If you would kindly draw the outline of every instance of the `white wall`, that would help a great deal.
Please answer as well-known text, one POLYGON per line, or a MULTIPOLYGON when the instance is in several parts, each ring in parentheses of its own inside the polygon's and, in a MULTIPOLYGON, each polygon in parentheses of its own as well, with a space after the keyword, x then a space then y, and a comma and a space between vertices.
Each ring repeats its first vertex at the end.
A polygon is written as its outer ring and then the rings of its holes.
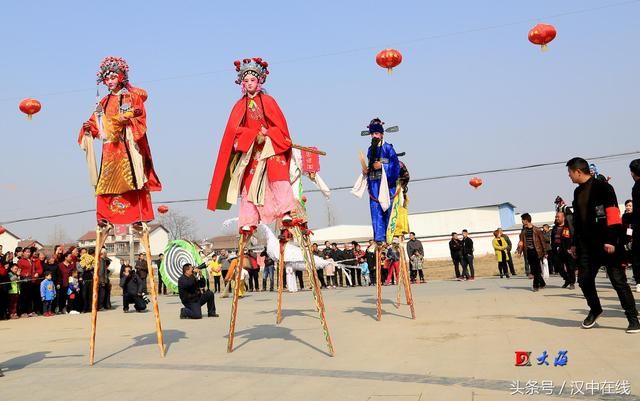
POLYGON ((163 253, 169 241, 168 232, 161 228, 154 230, 150 235, 150 240, 151 254, 155 257, 161 253, 163 253))
POLYGON ((416 233, 418 237, 442 235, 450 233, 455 231, 459 233, 466 228, 469 232, 494 230, 500 226, 500 216, 498 206, 490 206, 476 208, 414 214, 409 214, 409 220, 410 230, 416 233))
POLYGON ((5 253, 10 251, 13 252, 18 245, 19 239, 10 234, 9 232, 5 231, 4 233, 0 235, 0 244, 3 248, 2 252, 5 253))

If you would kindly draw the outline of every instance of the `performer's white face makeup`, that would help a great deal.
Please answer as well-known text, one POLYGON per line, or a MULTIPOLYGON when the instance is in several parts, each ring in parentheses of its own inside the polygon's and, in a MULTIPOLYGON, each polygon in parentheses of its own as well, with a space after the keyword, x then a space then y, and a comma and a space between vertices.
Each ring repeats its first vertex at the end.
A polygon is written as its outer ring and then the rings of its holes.
POLYGON ((105 77, 105 78, 103 82, 107 87, 110 91, 112 91, 117 90, 121 83, 120 78, 118 74, 110 74, 105 77))
POLYGON ((254 76, 251 74, 247 74, 244 78, 243 80, 244 86, 248 94, 252 95, 255 94, 258 86, 258 79, 254 76))
POLYGON ((375 132, 377 133, 372 133, 371 135, 372 137, 377 139, 381 139, 383 138, 383 134, 381 133, 375 132))

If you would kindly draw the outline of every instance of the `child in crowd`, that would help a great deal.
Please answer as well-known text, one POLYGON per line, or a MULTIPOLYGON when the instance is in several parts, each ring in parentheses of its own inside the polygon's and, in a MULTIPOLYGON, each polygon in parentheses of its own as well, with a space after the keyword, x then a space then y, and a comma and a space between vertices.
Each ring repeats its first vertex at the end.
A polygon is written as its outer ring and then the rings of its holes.
POLYGON ((327 288, 331 288, 335 289, 337 285, 337 280, 335 276, 335 267, 333 259, 328 255, 326 255, 325 258, 326 261, 329 262, 324 268, 324 273, 327 279, 327 288))
POLYGON ((298 290, 295 273, 293 268, 291 266, 287 266, 286 269, 286 278, 287 288, 289 292, 298 292, 298 290))
POLYGON ((369 286, 370 284, 370 278, 369 276, 370 272, 368 267, 368 263, 366 261, 361 264, 361 269, 362 279, 364 286, 369 286))
POLYGON ((69 281, 67 293, 68 297, 67 310, 71 314, 81 314, 78 310, 78 304, 80 296, 80 290, 77 270, 72 270, 70 278, 69 276, 69 281))
POLYGON ((9 311, 11 319, 18 319, 19 317, 17 309, 20 292, 20 276, 21 270, 16 264, 12 265, 9 273, 8 274, 10 282, 9 295, 9 311))
POLYGON ((56 294, 56 288, 54 283, 52 279, 52 271, 47 271, 44 276, 44 280, 40 283, 40 292, 41 298, 43 302, 43 316, 49 317, 54 315, 52 312, 52 303, 55 298, 56 294))
POLYGON ((411 282, 414 283, 416 282, 416 274, 419 275, 420 283, 425 283, 425 280, 423 270, 423 265, 424 259, 422 255, 419 250, 415 250, 413 254, 410 259, 411 269, 411 282))

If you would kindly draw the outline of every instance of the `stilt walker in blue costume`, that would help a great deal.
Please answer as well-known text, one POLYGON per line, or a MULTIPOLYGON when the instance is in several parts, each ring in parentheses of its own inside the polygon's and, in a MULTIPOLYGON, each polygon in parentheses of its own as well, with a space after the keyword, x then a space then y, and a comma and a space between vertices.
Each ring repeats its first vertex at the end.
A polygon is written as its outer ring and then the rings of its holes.
MULTIPOLYGON (((408 275, 407 258, 400 244, 402 233, 397 225, 400 209, 405 207, 405 199, 401 186, 398 182, 401 172, 401 165, 393 145, 385 141, 384 136, 385 132, 397 132, 399 127, 391 127, 385 130, 384 123, 378 118, 374 118, 368 126, 368 131, 362 131, 363 136, 368 134, 371 138, 371 143, 365 160, 364 153, 360 154, 362 173, 351 192, 358 197, 363 197, 365 190, 368 194, 374 238, 377 244, 376 261, 377 311, 377 320, 381 320, 381 279, 380 275, 381 253, 384 244, 393 242, 392 246, 400 248, 401 257, 398 281, 398 286, 404 285, 407 302, 411 309, 412 317, 415 318, 415 314, 408 275)), ((396 307, 400 304, 398 300, 396 307)))

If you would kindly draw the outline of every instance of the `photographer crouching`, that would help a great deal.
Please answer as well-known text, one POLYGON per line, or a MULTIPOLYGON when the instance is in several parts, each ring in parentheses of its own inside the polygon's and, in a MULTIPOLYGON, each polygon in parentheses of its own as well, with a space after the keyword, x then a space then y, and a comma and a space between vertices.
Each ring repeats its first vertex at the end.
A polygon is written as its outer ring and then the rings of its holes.
POLYGON ((183 274, 178 281, 179 296, 184 306, 180 311, 180 319, 202 319, 202 314, 201 307, 206 303, 209 317, 218 317, 215 306, 214 295, 210 290, 205 290, 206 282, 200 271, 200 266, 194 267, 188 263, 183 266, 183 274))
POLYGON ((146 310, 147 306, 146 306, 149 301, 148 295, 143 292, 144 286, 144 282, 130 266, 125 266, 120 280, 120 286, 123 292, 123 310, 125 313, 129 312, 129 305, 133 303, 134 307, 137 312, 142 312, 146 310))

